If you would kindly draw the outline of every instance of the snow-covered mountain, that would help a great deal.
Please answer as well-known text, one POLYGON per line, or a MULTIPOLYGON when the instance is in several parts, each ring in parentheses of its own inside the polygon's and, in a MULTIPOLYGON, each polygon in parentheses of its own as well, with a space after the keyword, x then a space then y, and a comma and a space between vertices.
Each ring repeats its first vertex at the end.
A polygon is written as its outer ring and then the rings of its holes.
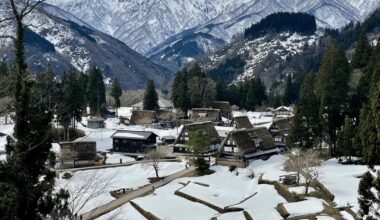
POLYGON ((228 42, 236 34, 270 14, 280 11, 299 12, 306 12, 316 15, 318 26, 337 28, 341 27, 351 21, 361 21, 380 5, 380 0, 159 0, 155 1, 149 0, 48 0, 48 2, 73 14, 95 28, 111 35, 121 40, 132 48, 145 55, 152 55, 158 53, 174 43, 170 38, 183 32, 207 33, 216 39, 220 39, 228 42))
POLYGON ((272 87, 273 83, 277 82, 280 84, 287 74, 293 74, 297 72, 296 68, 292 64, 289 59, 303 53, 306 49, 311 47, 318 48, 319 41, 324 35, 318 31, 310 35, 305 35, 297 33, 283 32, 272 34, 268 34, 262 37, 256 38, 251 40, 243 38, 238 39, 214 53, 201 58, 196 61, 199 65, 215 79, 219 76, 226 83, 234 83, 239 82, 259 76, 263 79, 268 88, 272 87))
MULTIPOLYGON (((171 76, 168 70, 152 62, 140 54, 130 48, 122 42, 93 28, 89 25, 72 15, 54 6, 45 5, 32 13, 26 20, 30 27, 26 33, 26 49, 29 67, 35 72, 49 67, 53 69, 55 73, 60 74, 72 68, 85 72, 94 66, 100 67, 107 78, 118 78, 125 89, 135 89, 144 88, 148 79, 154 79, 158 86, 163 85, 171 76)), ((0 39, 0 57, 5 58, 10 62, 14 57, 12 41, 8 39, 0 39)), ((4 33, 12 34, 14 27, 10 25, 0 30, 4 33)))

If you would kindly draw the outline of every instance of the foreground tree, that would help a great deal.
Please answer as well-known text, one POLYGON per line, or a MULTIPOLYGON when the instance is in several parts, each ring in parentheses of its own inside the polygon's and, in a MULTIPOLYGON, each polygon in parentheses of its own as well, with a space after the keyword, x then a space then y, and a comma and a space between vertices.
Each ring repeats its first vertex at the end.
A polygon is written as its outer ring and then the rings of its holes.
POLYGON ((205 151, 206 152, 210 144, 208 137, 205 131, 199 130, 197 130, 191 134, 188 145, 190 146, 192 153, 193 157, 195 158, 194 163, 197 168, 198 171, 202 174, 207 173, 209 170, 209 163, 207 163, 202 155, 205 151))
POLYGON ((158 98, 157 92, 156 92, 153 80, 149 80, 144 94, 143 107, 144 110, 157 110, 160 108, 158 102, 159 99, 158 98))
POLYGON ((38 102, 38 98, 32 95, 35 88, 34 82, 28 70, 25 57, 24 34, 26 29, 25 18, 43 1, 31 1, 27 0, 23 1, 10 0, 6 2, 2 2, 9 11, 9 17, 1 18, 0 22, 11 22, 16 25, 16 34, 12 37, 14 40, 16 66, 14 86, 15 110, 15 120, 14 135, 15 141, 8 137, 8 142, 6 146, 7 160, 4 162, 0 162, 0 219, 46 219, 51 213, 58 212, 62 214, 67 214, 67 201, 68 195, 66 191, 61 191, 57 194, 53 193, 55 175, 45 166, 51 147, 50 123, 52 118, 51 112, 38 102))
POLYGON ((380 182, 379 173, 377 173, 377 177, 374 177, 370 172, 366 172, 363 176, 363 177, 359 184, 359 188, 358 190, 359 196, 358 200, 360 208, 359 213, 365 220, 372 220, 379 219, 380 217, 380 212, 378 208, 380 204, 380 201, 376 192, 380 192, 380 182))

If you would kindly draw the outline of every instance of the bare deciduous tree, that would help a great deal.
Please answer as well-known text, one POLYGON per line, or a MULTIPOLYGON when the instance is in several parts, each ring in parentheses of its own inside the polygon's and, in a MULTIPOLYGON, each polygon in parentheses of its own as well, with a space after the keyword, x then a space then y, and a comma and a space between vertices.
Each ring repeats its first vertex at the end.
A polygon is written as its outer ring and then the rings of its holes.
POLYGON ((299 184, 302 175, 305 181, 305 194, 308 194, 310 186, 317 180, 319 176, 320 170, 321 161, 318 156, 318 152, 311 150, 303 151, 297 149, 293 151, 288 155, 288 159, 285 164, 285 169, 294 172, 296 172, 297 176, 297 184, 299 184))
POLYGON ((62 186, 63 189, 68 189, 70 194, 69 203, 69 209, 73 215, 80 213, 86 212, 89 208, 97 208, 91 205, 97 205, 96 202, 99 197, 104 194, 108 193, 112 190, 111 183, 114 178, 112 177, 101 176, 98 172, 93 172, 84 180, 75 179, 75 176, 71 177, 71 178, 67 183, 62 186))
POLYGON ((151 164, 154 169, 156 174, 156 177, 158 180, 159 176, 159 165, 161 161, 165 156, 164 153, 161 152, 157 150, 151 150, 153 151, 149 151, 147 155, 147 159, 152 160, 151 164))

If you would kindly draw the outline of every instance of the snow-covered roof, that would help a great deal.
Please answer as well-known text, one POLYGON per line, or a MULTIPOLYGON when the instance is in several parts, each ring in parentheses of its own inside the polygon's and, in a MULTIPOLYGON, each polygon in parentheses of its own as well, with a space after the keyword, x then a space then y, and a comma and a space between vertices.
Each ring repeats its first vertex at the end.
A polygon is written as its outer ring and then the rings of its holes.
POLYGON ((135 131, 121 130, 117 130, 112 136, 112 138, 118 138, 133 139, 144 140, 148 139, 152 134, 156 135, 152 132, 148 131, 135 131))

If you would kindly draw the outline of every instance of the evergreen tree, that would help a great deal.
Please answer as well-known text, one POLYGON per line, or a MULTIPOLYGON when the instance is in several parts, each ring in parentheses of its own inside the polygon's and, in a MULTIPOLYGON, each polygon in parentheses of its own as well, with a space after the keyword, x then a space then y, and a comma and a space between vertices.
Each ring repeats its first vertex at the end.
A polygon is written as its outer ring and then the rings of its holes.
POLYGON ((67 200, 61 199, 63 195, 53 193, 55 173, 51 171, 45 166, 52 144, 50 129, 51 128, 52 112, 39 102, 39 97, 34 96, 35 83, 32 79, 26 63, 24 39, 25 35, 26 27, 24 23, 24 19, 32 10, 38 2, 28 2, 28 4, 12 0, 7 3, 12 10, 14 19, 16 26, 16 35, 14 40, 15 54, 15 64, 14 89, 15 109, 14 140, 10 137, 6 146, 7 160, 0 162, 0 219, 7 219, 22 220, 27 219, 40 220, 48 218, 55 208, 62 205, 67 208, 67 200))
POLYGON ((349 162, 351 162, 351 157, 356 155, 355 154, 354 143, 355 132, 356 134, 354 122, 351 118, 350 119, 347 115, 344 122, 343 130, 339 132, 337 143, 337 155, 340 156, 348 156, 349 158, 349 162))
POLYGON ((265 101, 267 101, 266 87, 265 86, 264 82, 262 81, 260 77, 258 77, 254 79, 254 86, 256 89, 257 104, 258 106, 262 106, 265 101))
POLYGON ((79 95, 80 93, 83 98, 83 109, 87 109, 86 108, 88 104, 89 97, 88 96, 88 90, 87 90, 89 82, 89 75, 86 74, 82 72, 80 72, 79 75, 79 82, 80 92, 78 92, 79 95))
POLYGON ((4 77, 4 76, 8 75, 8 68, 6 63, 3 59, 3 61, 0 61, 0 77, 4 77))
POLYGON ((191 107, 196 108, 205 108, 211 106, 216 96, 215 85, 211 78, 207 77, 193 76, 195 77, 190 78, 188 82, 188 92, 190 99, 191 103, 191 107))
POLYGON ((378 192, 380 192, 380 174, 378 171, 374 177, 370 172, 366 172, 363 176, 363 177, 359 184, 359 191, 358 189, 359 196, 358 200, 360 208, 359 213, 362 218, 366 220, 372 220, 379 219, 380 217, 380 211, 378 207, 380 206, 380 200, 378 196, 378 192))
POLYGON ((111 95, 114 99, 115 103, 115 107, 116 109, 120 107, 121 105, 120 100, 121 94, 122 96, 122 91, 121 87, 117 78, 113 81, 113 83, 111 93, 111 95))
POLYGON ((292 78, 290 74, 287 77, 286 82, 285 89, 283 97, 283 104, 287 106, 288 106, 293 103, 293 99, 292 82, 292 78))
POLYGON ((241 97, 239 93, 239 89, 235 84, 231 84, 233 85, 228 86, 226 90, 227 95, 227 99, 230 103, 231 105, 235 105, 240 106, 240 103, 241 97))
POLYGON ((226 93, 226 87, 222 80, 221 80, 219 76, 216 81, 215 87, 216 91, 216 99, 219 101, 223 101, 227 100, 226 93))
POLYGON ((190 108, 191 108, 189 95, 188 94, 188 75, 186 71, 180 71, 176 73, 173 83, 171 97, 173 104, 175 108, 178 108, 185 112, 190 108))
POLYGON ((365 105, 361 111, 360 120, 358 131, 356 135, 355 142, 356 143, 355 147, 360 154, 361 152, 363 162, 367 164, 372 167, 373 166, 380 163, 380 145, 379 141, 377 137, 377 133, 375 121, 372 111, 368 105, 365 105))
MULTIPOLYGON (((380 80, 378 80, 377 84, 374 84, 371 90, 370 100, 371 110, 373 114, 374 120, 375 126, 376 124, 377 136, 378 144, 380 144, 380 80)), ((377 159, 380 161, 380 158, 377 159)), ((380 149, 380 146, 378 146, 379 147, 380 149)))
POLYGON ((371 173, 370 172, 366 172, 363 176, 363 177, 359 184, 359 188, 358 190, 359 196, 358 200, 360 208, 359 212, 361 216, 364 216, 369 214, 369 210, 372 205, 375 198, 371 190, 374 184, 374 179, 371 173))
POLYGON ((247 91, 245 102, 245 106, 246 110, 249 110, 254 111, 256 106, 257 106, 258 102, 257 97, 255 93, 255 88, 253 84, 254 83, 249 83, 249 85, 247 91))
POLYGON ((295 110, 295 115, 292 121, 290 130, 289 135, 289 145, 294 148, 298 148, 303 149, 311 148, 317 145, 320 140, 321 132, 321 127, 318 108, 315 106, 319 106, 317 98, 314 92, 314 77, 310 75, 305 77, 300 93, 300 97, 295 110))
POLYGON ((344 112, 346 111, 348 103, 347 98, 347 93, 349 89, 348 83, 351 71, 343 49, 338 46, 335 42, 333 42, 326 51, 322 60, 322 63, 319 71, 316 89, 320 104, 320 113, 323 120, 325 131, 329 139, 328 141, 330 145, 330 153, 334 156, 336 147, 336 130, 343 124, 344 116, 344 112))
POLYGON ((277 108, 281 106, 282 104, 282 99, 280 95, 276 94, 274 97, 273 104, 273 108, 277 108))
POLYGON ((48 110, 54 110, 59 104, 61 100, 59 99, 60 91, 59 84, 55 79, 54 73, 49 69, 48 70, 43 72, 43 73, 37 75, 36 86, 36 95, 40 97, 40 102, 44 104, 48 110))
POLYGON ((93 114, 100 113, 101 108, 106 102, 105 92, 105 87, 103 77, 101 72, 98 68, 94 67, 90 72, 88 82, 87 92, 88 94, 88 100, 92 115, 93 114))
POLYGON ((197 130, 191 134, 188 145, 192 148, 191 149, 193 155, 196 159, 194 160, 195 166, 196 166, 198 171, 203 174, 206 173, 209 169, 209 164, 206 162, 202 156, 202 152, 203 154, 208 148, 210 144, 209 139, 206 132, 201 130, 197 130))
POLYGON ((357 42, 356 48, 351 63, 351 67, 354 69, 358 68, 360 69, 365 68, 371 55, 372 48, 371 47, 368 42, 368 40, 366 34, 362 33, 364 34, 361 34, 357 42))
POLYGON ((358 85, 351 97, 350 104, 350 109, 352 117, 358 118, 360 113, 361 108, 368 102, 369 98, 370 88, 372 88, 374 83, 378 81, 377 76, 380 76, 380 62, 379 64, 380 56, 380 44, 378 44, 367 61, 366 67, 362 69, 362 74, 359 81, 358 85))
POLYGON ((149 80, 144 94, 143 107, 144 110, 155 110, 159 109, 158 98, 157 92, 156 92, 153 80, 149 80))

